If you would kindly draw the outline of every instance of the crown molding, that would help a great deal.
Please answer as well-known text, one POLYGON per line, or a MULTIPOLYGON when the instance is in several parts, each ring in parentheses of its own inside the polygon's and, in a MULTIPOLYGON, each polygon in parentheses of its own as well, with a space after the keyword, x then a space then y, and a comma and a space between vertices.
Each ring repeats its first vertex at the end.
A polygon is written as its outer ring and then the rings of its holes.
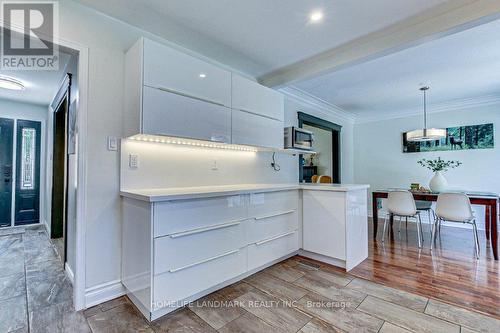
MULTIPOLYGON (((481 107, 500 104, 500 94, 492 94, 472 98, 456 99, 445 102, 429 105, 427 113, 430 114, 471 109, 472 108, 481 107)), ((393 112, 371 115, 365 116, 357 115, 355 119, 355 123, 358 124, 383 121, 393 119, 405 118, 415 116, 422 116, 422 108, 413 108, 411 109, 401 110, 397 112, 393 112)))
POLYGON ((345 121, 352 123, 356 122, 356 116, 335 105, 321 99, 303 90, 293 86, 288 87, 279 89, 279 91, 286 95, 288 97, 296 101, 309 106, 313 108, 317 111, 321 112, 329 116, 335 116, 345 121))

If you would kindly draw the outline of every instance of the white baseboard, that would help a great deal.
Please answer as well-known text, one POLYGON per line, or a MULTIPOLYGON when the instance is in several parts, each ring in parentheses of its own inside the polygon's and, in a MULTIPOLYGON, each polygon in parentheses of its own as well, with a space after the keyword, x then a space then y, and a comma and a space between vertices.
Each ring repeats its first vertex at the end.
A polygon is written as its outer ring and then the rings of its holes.
POLYGON ((74 274, 71 268, 66 261, 65 266, 65 270, 66 274, 70 281, 73 286, 74 284, 74 274))
POLYGON ((85 307, 88 308, 102 303, 122 296, 126 294, 126 291, 120 280, 113 281, 96 286, 86 289, 85 294, 85 307))

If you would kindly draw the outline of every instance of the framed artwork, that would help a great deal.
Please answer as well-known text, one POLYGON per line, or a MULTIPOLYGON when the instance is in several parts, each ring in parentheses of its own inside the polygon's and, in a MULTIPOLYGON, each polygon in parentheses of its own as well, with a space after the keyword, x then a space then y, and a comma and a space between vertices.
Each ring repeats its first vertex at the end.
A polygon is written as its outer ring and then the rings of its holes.
POLYGON ((411 153, 437 151, 463 150, 474 149, 490 149, 494 148, 494 127, 492 123, 486 124, 465 126, 446 128, 447 134, 446 138, 439 140, 423 142, 409 142, 406 138, 406 133, 403 133, 403 153, 411 153))

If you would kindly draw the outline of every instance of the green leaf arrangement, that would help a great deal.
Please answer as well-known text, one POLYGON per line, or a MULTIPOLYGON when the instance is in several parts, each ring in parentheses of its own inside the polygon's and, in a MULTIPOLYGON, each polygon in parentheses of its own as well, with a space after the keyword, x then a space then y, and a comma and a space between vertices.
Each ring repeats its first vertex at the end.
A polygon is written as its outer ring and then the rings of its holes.
POLYGON ((426 168, 435 172, 441 171, 445 172, 449 170, 450 169, 456 168, 463 164, 459 161, 446 161, 438 157, 437 159, 431 160, 425 159, 425 158, 418 161, 417 163, 426 168))

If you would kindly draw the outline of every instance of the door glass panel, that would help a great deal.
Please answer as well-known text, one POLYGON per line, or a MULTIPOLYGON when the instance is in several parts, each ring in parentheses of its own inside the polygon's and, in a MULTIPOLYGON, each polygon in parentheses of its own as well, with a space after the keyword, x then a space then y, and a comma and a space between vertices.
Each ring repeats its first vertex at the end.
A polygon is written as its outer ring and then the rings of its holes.
POLYGON ((36 138, 36 130, 33 128, 22 128, 22 138, 21 167, 21 190, 30 190, 34 189, 35 185, 35 160, 36 138))

